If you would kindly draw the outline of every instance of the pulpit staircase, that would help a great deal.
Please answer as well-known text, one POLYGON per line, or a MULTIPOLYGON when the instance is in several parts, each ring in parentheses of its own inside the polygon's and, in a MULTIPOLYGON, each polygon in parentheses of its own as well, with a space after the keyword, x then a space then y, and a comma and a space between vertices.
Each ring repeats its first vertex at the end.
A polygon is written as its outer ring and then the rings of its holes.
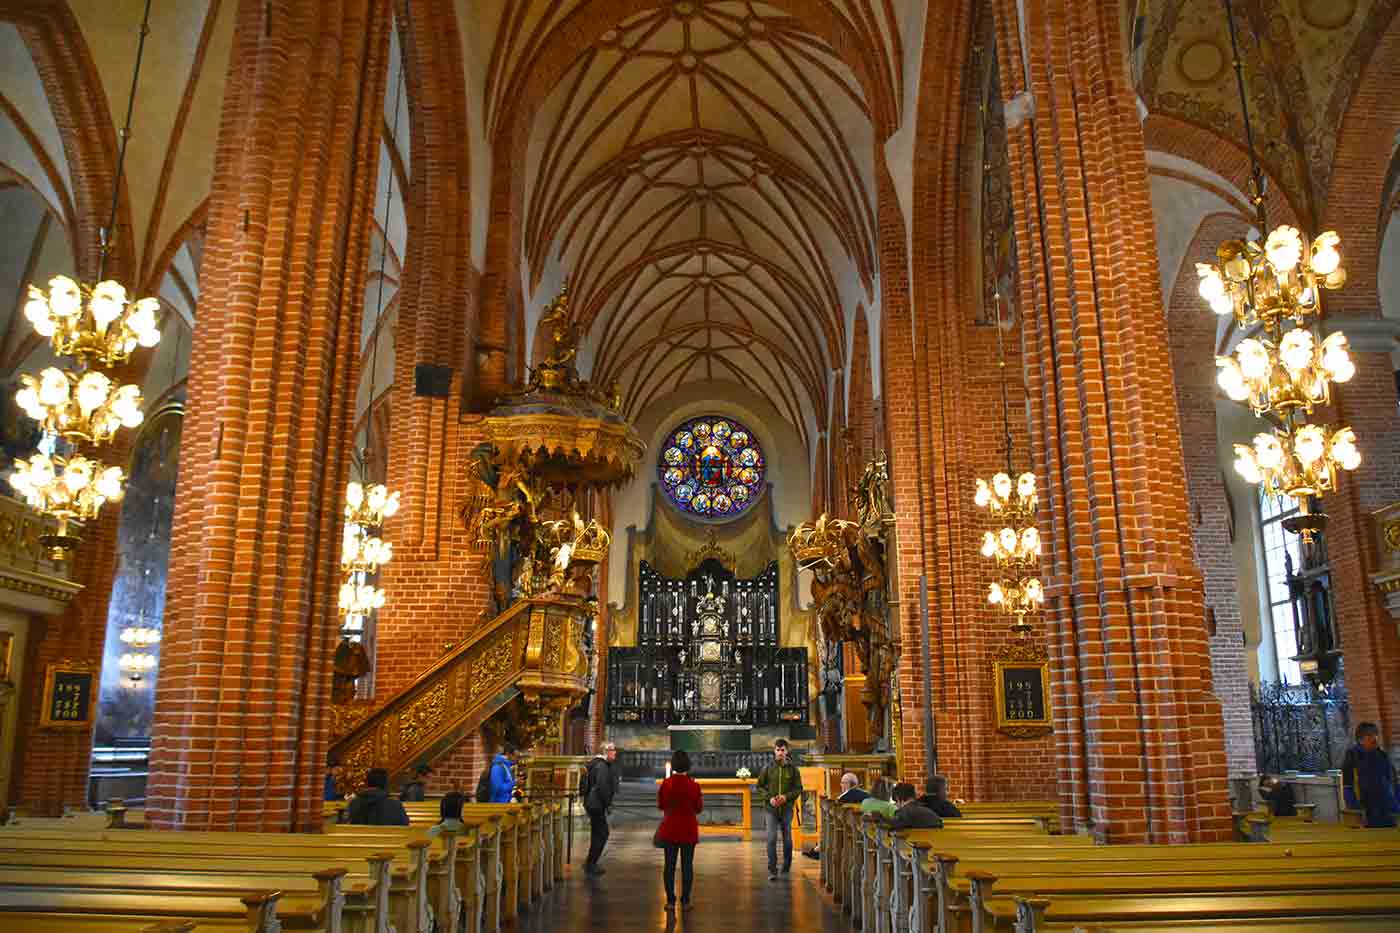
POLYGON ((353 704, 333 707, 331 757, 341 765, 341 785, 347 789, 358 785, 371 767, 387 768, 392 779, 409 771, 416 764, 443 754, 518 697, 540 716, 562 711, 586 694, 588 663, 582 643, 582 601, 576 597, 558 595, 520 600, 439 659, 434 665, 381 705, 353 704))

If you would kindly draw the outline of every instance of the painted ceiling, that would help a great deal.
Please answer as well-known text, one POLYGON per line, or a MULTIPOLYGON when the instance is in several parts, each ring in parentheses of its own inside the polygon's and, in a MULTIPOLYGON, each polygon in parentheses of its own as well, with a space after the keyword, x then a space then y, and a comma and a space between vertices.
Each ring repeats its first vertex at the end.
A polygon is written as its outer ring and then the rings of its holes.
MULTIPOLYGON (((1250 110, 1260 154, 1270 175, 1279 182, 1300 216, 1312 222, 1320 215, 1329 187, 1338 132, 1365 62, 1400 7, 1400 0, 1235 0, 1234 7, 1250 110)), ((1243 145, 1244 131, 1222 0, 1137 0, 1132 42, 1135 77, 1147 111, 1203 126, 1243 145)))

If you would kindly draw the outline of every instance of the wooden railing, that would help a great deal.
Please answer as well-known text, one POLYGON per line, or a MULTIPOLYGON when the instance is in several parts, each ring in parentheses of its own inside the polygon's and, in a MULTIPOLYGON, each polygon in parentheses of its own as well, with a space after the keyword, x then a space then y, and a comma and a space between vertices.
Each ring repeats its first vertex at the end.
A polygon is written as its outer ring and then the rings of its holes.
MULTIPOLYGON (((584 695, 588 662, 581 643, 580 600, 565 596, 521 600, 451 651, 381 706, 343 730, 344 734, 334 738, 330 753, 341 765, 341 785, 356 787, 370 767, 387 768, 392 778, 408 771, 413 765, 441 754, 519 695, 532 700, 584 695)), ((354 716, 353 706, 335 711, 341 723, 354 716)))

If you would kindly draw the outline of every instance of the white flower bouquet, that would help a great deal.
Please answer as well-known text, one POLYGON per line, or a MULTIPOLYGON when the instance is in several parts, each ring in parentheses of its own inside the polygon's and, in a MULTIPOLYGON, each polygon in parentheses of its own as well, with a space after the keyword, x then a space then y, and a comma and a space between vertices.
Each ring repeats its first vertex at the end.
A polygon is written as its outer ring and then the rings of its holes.
POLYGON ((750 770, 745 767, 741 767, 736 772, 736 777, 740 779, 747 779, 752 776, 750 770))

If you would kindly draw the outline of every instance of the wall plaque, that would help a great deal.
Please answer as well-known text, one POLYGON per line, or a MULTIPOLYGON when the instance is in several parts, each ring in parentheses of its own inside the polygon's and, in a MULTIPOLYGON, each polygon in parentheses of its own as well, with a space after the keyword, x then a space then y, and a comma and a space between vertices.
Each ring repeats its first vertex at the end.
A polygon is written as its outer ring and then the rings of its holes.
POLYGON ((1052 729, 1050 702, 1048 659, 1043 647, 1027 641, 1017 641, 1004 646, 994 658, 993 669, 998 731, 1016 738, 1033 738, 1049 733, 1052 729))
POLYGON ((96 683, 96 674, 91 665, 83 662, 65 661, 56 664, 49 664, 46 670, 40 721, 40 728, 86 728, 92 725, 97 696, 96 683))

